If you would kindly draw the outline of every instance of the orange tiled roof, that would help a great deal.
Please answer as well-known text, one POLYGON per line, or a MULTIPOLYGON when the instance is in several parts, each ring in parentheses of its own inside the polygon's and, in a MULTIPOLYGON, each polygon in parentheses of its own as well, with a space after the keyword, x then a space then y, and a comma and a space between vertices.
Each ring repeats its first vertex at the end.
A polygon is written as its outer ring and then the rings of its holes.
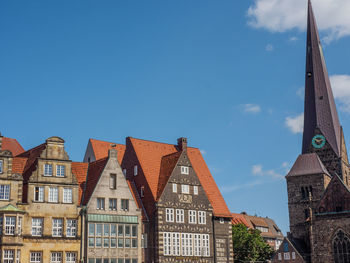
POLYGON ((79 185, 79 203, 80 205, 82 200, 81 200, 85 185, 88 168, 89 163, 74 162, 71 163, 72 173, 75 175, 79 185))
POLYGON ((22 157, 14 157, 12 163, 12 173, 16 174, 20 174, 22 175, 27 162, 28 158, 22 157))
POLYGON ((244 224, 246 227, 251 228, 251 227, 248 223, 243 214, 231 213, 232 217, 231 222, 233 225, 240 224, 244 224))
MULTIPOLYGON (((178 152, 177 146, 175 145, 138 139, 130 138, 130 140, 136 153, 142 169, 152 193, 154 200, 156 200, 157 196, 162 158, 167 155, 178 152)), ((205 162, 199 149, 188 147, 187 153, 195 171, 204 189, 213 208, 215 217, 231 217, 231 214, 205 162)))
POLYGON ((119 163, 121 163, 125 152, 126 146, 124 145, 111 142, 102 141, 94 139, 90 139, 90 141, 95 157, 96 161, 97 160, 104 158, 108 156, 108 150, 111 149, 112 149, 112 145, 116 145, 117 146, 113 148, 118 151, 117 158, 119 163))
POLYGON ((15 139, 4 137, 2 139, 2 150, 7 150, 11 151, 13 156, 15 156, 24 152, 24 151, 23 147, 19 144, 17 140, 15 139))

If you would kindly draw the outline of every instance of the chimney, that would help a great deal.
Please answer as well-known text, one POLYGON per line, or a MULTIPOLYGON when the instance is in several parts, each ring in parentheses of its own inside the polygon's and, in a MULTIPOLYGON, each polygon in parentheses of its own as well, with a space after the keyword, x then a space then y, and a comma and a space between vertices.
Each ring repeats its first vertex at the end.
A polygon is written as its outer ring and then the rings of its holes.
POLYGON ((112 148, 108 150, 108 156, 109 158, 113 158, 117 159, 117 149, 115 149, 116 145, 115 144, 110 146, 112 147, 112 148))
POLYGON ((1 133, 0 134, 0 152, 2 149, 2 141, 3 137, 1 133))
POLYGON ((177 145, 180 151, 187 151, 187 138, 181 137, 182 138, 178 138, 177 141, 177 145))

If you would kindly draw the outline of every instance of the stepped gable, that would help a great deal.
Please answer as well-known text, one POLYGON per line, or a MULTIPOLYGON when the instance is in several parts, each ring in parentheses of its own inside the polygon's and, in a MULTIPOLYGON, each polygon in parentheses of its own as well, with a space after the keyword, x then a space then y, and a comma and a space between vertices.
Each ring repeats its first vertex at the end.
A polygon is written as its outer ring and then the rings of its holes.
POLYGON ((247 228, 251 228, 251 227, 248 223, 243 214, 231 213, 232 218, 231 221, 232 225, 241 224, 245 225, 247 228))
POLYGON ((6 150, 11 151, 13 156, 16 156, 24 152, 25 151, 23 148, 16 139, 4 137, 2 139, 2 143, 0 151, 1 150, 6 150))
POLYGON ((111 142, 109 142, 93 139, 89 139, 89 141, 91 144, 95 157, 96 161, 97 160, 104 158, 108 156, 108 150, 111 149, 116 149, 118 152, 117 158, 119 163, 122 163, 122 160, 125 152, 126 146, 124 145, 111 142), (111 147, 114 145, 115 145, 115 147, 111 147))
POLYGON ((85 189, 82 197, 82 201, 81 204, 83 205, 87 205, 92 194, 106 165, 109 157, 105 157, 105 158, 97 160, 97 161, 89 163, 88 166, 88 173, 86 178, 85 189))
POLYGON ((83 203, 82 202, 82 196, 84 191, 86 180, 89 163, 76 162, 72 162, 71 166, 72 172, 75 176, 78 182, 79 186, 79 204, 83 203))
POLYGON ((322 214, 327 213, 350 212, 350 190, 339 177, 338 175, 333 176, 324 193, 320 201, 316 210, 316 213, 322 214))
POLYGON ((303 154, 299 155, 293 166, 289 172, 288 173, 286 177, 295 176, 305 175, 316 174, 326 174, 330 176, 327 170, 324 166, 318 155, 315 153, 311 153, 307 154, 303 154))
MULTIPOLYGON (((165 156, 178 152, 179 150, 176 145, 138 139, 129 137, 131 143, 137 156, 140 165, 152 194, 153 200, 146 200, 148 203, 157 200, 158 189, 160 178, 162 159, 165 156)), ((204 160, 198 148, 187 147, 187 153, 191 163, 198 177, 203 188, 206 193, 214 211, 214 215, 218 217, 226 217, 230 218, 231 214, 204 160)))
POLYGON ((306 65, 305 88, 304 122, 302 153, 307 153, 316 129, 319 129, 330 145, 337 156, 340 157, 341 153, 341 128, 335 104, 330 82, 324 58, 315 18, 310 0, 309 0, 308 5, 307 45, 306 65))

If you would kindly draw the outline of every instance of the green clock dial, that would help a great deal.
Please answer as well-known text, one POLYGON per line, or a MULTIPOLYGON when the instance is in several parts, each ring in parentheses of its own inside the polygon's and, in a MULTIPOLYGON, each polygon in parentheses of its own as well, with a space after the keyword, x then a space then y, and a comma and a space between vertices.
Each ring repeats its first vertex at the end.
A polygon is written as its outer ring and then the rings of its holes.
POLYGON ((324 136, 322 135, 315 135, 312 139, 312 146, 317 149, 319 149, 323 147, 324 147, 324 146, 326 142, 326 140, 324 136))

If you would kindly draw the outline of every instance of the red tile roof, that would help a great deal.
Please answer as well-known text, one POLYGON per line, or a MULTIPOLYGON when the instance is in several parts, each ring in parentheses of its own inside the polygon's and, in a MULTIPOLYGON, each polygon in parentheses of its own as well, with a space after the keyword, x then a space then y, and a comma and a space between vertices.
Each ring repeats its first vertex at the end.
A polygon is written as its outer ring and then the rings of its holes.
POLYGON ((14 157, 12 163, 12 173, 15 174, 22 174, 26 165, 28 158, 22 157, 14 157))
POLYGON ((111 142, 102 141, 94 139, 90 139, 90 141, 95 157, 96 161, 97 160, 104 158, 108 156, 108 150, 113 148, 112 146, 112 145, 116 145, 114 148, 115 149, 118 151, 117 158, 119 163, 121 163, 125 152, 126 146, 124 145, 111 142))
POLYGON ((88 168, 89 163, 72 162, 71 166, 72 172, 75 175, 79 185, 79 203, 80 205, 82 200, 81 200, 85 185, 88 168))
POLYGON ((231 223, 234 225, 239 224, 243 224, 248 228, 252 228, 248 223, 243 214, 231 213, 232 219, 231 218, 231 223))
MULTIPOLYGON (((154 200, 157 199, 158 188, 160 177, 160 170, 163 156, 169 155, 178 152, 178 149, 176 145, 131 138, 130 139, 139 161, 143 172, 152 193, 154 200)), ((200 181, 214 210, 214 215, 218 217, 231 217, 231 214, 205 162, 199 149, 188 147, 187 154, 200 181)))
POLYGON ((11 151, 13 156, 15 156, 24 152, 24 151, 23 147, 19 144, 17 140, 15 139, 4 137, 2 139, 2 150, 7 150, 11 151))

